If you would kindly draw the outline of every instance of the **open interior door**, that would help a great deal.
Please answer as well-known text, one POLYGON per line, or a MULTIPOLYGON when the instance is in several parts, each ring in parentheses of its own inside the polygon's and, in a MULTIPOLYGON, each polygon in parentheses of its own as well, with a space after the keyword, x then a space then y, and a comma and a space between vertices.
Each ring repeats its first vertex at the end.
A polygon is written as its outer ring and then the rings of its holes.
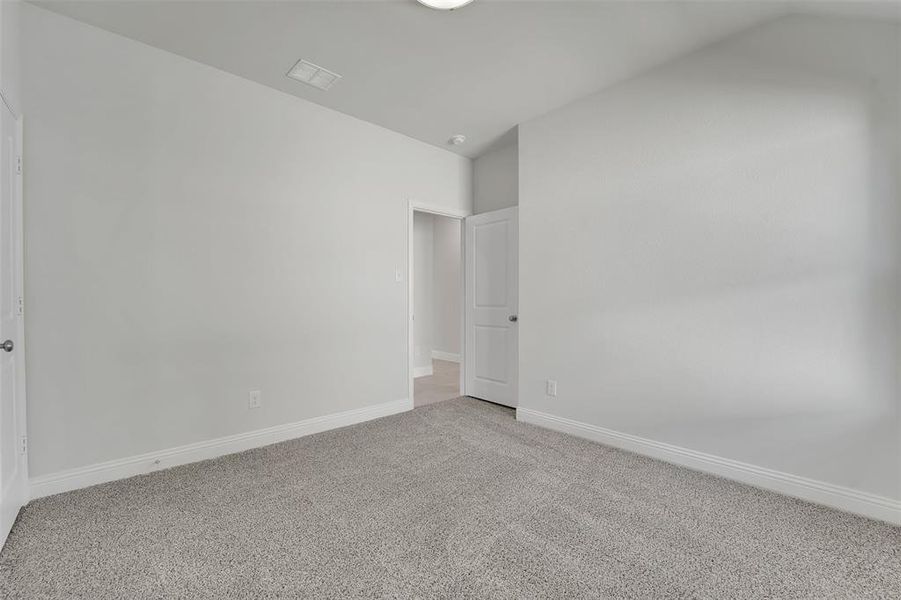
POLYGON ((518 208, 513 207, 465 218, 465 387, 467 395, 500 404, 513 407, 517 406, 518 359, 518 208))
POLYGON ((23 308, 21 292, 22 276, 22 244, 21 213, 22 205, 21 120, 2 102, 0 106, 0 186, 0 547, 2 547, 20 509, 28 499, 28 483, 26 455, 24 379, 23 308))

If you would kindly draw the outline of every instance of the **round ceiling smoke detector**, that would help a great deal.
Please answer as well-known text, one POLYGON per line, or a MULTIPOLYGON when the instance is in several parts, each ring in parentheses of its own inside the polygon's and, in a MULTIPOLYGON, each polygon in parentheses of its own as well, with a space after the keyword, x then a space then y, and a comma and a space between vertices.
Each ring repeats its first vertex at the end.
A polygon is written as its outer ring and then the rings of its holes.
POLYGON ((466 140, 465 136, 461 134, 457 134, 449 138, 448 143, 455 146, 463 144, 466 140))
POLYGON ((474 0, 416 0, 421 4, 430 8, 438 10, 454 10, 470 3, 474 0))

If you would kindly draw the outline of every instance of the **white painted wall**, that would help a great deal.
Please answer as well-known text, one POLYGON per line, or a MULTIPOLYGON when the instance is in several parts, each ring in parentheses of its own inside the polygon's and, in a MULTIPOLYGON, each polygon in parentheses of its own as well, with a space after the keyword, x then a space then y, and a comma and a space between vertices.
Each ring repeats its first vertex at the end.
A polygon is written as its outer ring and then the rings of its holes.
POLYGON ((428 213, 414 212, 413 249, 414 317, 413 321, 414 341, 414 377, 432 375, 432 356, 434 329, 434 216, 428 213))
POLYGON ((23 7, 23 89, 28 108, 26 138, 26 244, 30 465, 33 476, 407 397, 406 282, 394 282, 395 268, 407 273, 407 198, 426 196, 433 205, 458 210, 471 209, 471 161, 245 80, 27 5, 23 7), (263 408, 247 411, 248 390, 263 390, 263 408))
POLYGON ((518 144, 514 136, 512 142, 493 149, 475 159, 473 166, 473 186, 474 210, 475 214, 482 213, 518 205, 519 201, 519 155, 518 144))
POLYGON ((633 435, 892 498, 901 498, 899 427, 901 344, 901 209, 899 195, 899 29, 896 24, 788 16, 520 126, 520 406, 633 435), (558 398, 545 396, 545 378, 558 379, 558 398))
POLYGON ((20 11, 21 3, 17 0, 1 0, 0 5, 0 85, 3 95, 17 114, 22 114, 20 91, 20 11))
POLYGON ((461 236, 461 220, 448 217, 436 216, 434 220, 434 321, 433 351, 439 352, 441 357, 448 358, 453 355, 459 357, 461 349, 462 311, 461 236))

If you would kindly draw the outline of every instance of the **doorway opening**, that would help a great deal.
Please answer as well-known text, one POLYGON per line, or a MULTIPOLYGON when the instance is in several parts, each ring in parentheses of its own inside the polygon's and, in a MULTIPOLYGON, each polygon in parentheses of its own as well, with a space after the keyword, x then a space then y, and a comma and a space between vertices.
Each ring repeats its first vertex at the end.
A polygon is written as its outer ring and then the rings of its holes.
POLYGON ((410 306, 410 391, 414 408, 459 397, 464 394, 463 382, 464 352, 463 304, 464 294, 463 257, 463 214, 453 214, 410 205, 410 273, 409 278, 410 306))

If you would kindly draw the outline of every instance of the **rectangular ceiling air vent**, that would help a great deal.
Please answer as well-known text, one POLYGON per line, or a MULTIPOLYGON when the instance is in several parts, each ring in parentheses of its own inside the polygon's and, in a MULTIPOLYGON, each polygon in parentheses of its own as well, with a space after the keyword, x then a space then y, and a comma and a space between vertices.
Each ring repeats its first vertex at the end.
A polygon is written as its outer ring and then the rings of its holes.
POLYGON ((305 60, 301 59, 295 64, 287 74, 288 77, 307 84, 322 90, 329 90, 342 76, 305 60))

